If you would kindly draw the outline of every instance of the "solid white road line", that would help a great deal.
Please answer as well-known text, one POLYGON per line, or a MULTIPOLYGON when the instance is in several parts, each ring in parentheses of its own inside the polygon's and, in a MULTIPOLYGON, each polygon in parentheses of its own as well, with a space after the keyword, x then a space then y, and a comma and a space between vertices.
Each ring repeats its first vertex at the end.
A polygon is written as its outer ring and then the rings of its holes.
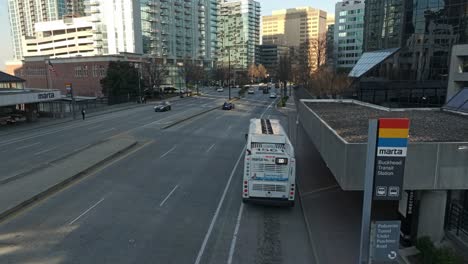
POLYGON ((175 146, 173 147, 168 151, 159 157, 161 158, 165 157, 167 155, 171 152, 177 147, 175 146))
POLYGON ((78 220, 87 213, 103 201, 104 201, 105 198, 104 197, 101 199, 96 203, 81 214, 76 218, 69 223, 69 225, 71 225, 78 220))
POLYGON ((159 206, 162 207, 164 204, 169 198, 172 194, 179 186, 180 185, 176 185, 172 190, 160 204, 159 206))
POLYGON ((111 129, 102 130, 97 133, 100 134, 112 131, 113 130, 115 130, 115 128, 109 128, 111 129))
POLYGON ((38 142, 36 143, 35 143, 28 145, 16 148, 16 150, 19 150, 31 147, 42 143, 38 142))
POLYGON ((216 221, 218 217, 223 203, 225 199, 226 195, 231 183, 233 177, 241 159, 243 156, 246 149, 246 147, 244 147, 240 154, 236 163, 232 171, 227 183, 225 187, 222 195, 220 199, 216 210, 206 234, 202 243, 201 247, 199 251, 196 259, 194 263, 196 264, 200 264, 203 255, 208 241, 210 237, 216 221))
POLYGON ((38 155, 48 152, 57 148, 58 147, 54 147, 44 150, 34 153, 34 155, 38 155))
POLYGON ((272 100, 272 103, 266 108, 262 114, 261 113, 260 119, 262 119, 267 110, 269 110, 273 104, 278 100, 276 98, 273 102, 272 100))
POLYGON ((211 145, 206 151, 207 154, 215 145, 215 143, 211 145))
POLYGON ((244 203, 241 203, 241 204, 238 215, 235 228, 234 230, 233 237, 231 243, 230 249, 228 257, 227 264, 232 264, 235 248, 239 230, 241 220, 244 206, 244 203))

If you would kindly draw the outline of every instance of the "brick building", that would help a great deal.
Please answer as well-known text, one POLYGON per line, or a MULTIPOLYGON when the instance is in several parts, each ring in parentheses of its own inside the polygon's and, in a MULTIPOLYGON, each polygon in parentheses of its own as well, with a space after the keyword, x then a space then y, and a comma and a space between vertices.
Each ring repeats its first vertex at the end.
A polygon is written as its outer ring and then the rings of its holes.
POLYGON ((86 57, 60 58, 50 59, 53 69, 48 64, 50 58, 41 56, 33 57, 27 57, 22 61, 22 65, 14 71, 15 75, 26 80, 25 86, 29 88, 52 89, 59 89, 63 94, 67 94, 66 88, 66 84, 72 84, 75 96, 82 96, 99 97, 103 96, 100 80, 106 76, 106 73, 110 61, 126 61, 138 63, 142 62, 142 56, 138 54, 124 53, 117 55, 109 55, 86 57))

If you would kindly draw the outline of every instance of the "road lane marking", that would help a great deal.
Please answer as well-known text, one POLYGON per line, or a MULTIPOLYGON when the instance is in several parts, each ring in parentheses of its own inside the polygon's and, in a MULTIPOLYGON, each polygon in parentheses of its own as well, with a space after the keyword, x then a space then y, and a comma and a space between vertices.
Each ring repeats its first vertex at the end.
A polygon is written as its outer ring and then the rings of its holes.
POLYGON ((69 225, 71 225, 78 220, 87 213, 102 202, 105 198, 104 197, 102 198, 96 203, 81 214, 76 218, 69 223, 69 225))
POLYGON ((211 145, 206 151, 207 154, 215 145, 215 143, 211 145))
POLYGON ((88 127, 87 130, 90 130, 103 126, 103 124, 99 124, 99 125, 88 127))
POLYGON ((187 109, 187 110, 173 114, 174 115, 170 115, 166 117, 155 121, 139 127, 138 127, 134 129, 149 127, 147 126, 151 126, 151 125, 160 123, 161 121, 169 118, 174 117, 180 114, 190 111, 194 110, 192 109, 187 109))
POLYGON ((341 187, 338 185, 332 185, 330 186, 329 186, 317 189, 307 192, 302 192, 302 197, 304 197, 315 194, 325 192, 331 190, 338 189, 341 187))
POLYGON ((223 114, 219 115, 214 119, 217 120, 223 117, 225 115, 223 114))
POLYGON ((38 142, 28 145, 16 148, 16 150, 19 150, 31 147, 42 143, 39 142, 38 142))
POLYGON ((159 157, 162 158, 169 154, 171 152, 177 147, 175 146, 173 147, 165 153, 164 154, 159 157))
POLYGON ((112 131, 113 130, 115 130, 115 128, 109 128, 111 129, 102 130, 97 133, 100 134, 112 131))
POLYGON ((41 151, 34 153, 34 155, 38 155, 48 152, 57 148, 58 147, 54 147, 41 151))
POLYGON ((216 210, 214 214, 209 227, 203 241, 200 249, 198 253, 197 257, 195 261, 195 264, 200 264, 202 256, 203 256, 206 246, 210 237, 216 221, 218 217, 223 203, 225 199, 226 195, 231 183, 233 177, 241 159, 243 156, 246 149, 246 147, 244 147, 241 152, 235 165, 231 173, 222 195, 219 202, 216 210))
POLYGON ((176 185, 172 190, 160 204, 159 206, 162 207, 164 204, 169 198, 172 194, 179 186, 180 185, 176 185))
POLYGON ((238 215, 235 228, 234 230, 233 237, 231 243, 230 249, 228 257, 227 264, 232 264, 237 239, 240 225, 241 220, 244 206, 244 203, 241 203, 241 204, 238 215))
POLYGON ((261 113, 260 119, 262 119, 262 118, 268 109, 270 109, 273 104, 274 103, 278 100, 276 98, 273 102, 272 100, 272 103, 266 108, 262 114, 261 113))
POLYGON ((85 149, 91 146, 91 144, 87 144, 87 145, 77 148, 72 151, 76 151, 74 152, 79 151, 80 151, 85 149))

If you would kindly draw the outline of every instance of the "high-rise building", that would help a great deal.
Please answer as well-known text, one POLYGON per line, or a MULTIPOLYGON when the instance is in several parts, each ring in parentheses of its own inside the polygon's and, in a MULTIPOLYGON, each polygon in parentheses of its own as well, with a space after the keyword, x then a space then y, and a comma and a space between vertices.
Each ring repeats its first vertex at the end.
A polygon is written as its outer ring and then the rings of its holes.
POLYGON ((350 77, 360 78, 359 87, 361 99, 376 103, 396 104, 398 106, 438 106, 445 102, 451 50, 453 45, 468 43, 468 4, 467 0, 432 1, 374 0, 366 2, 365 9, 364 42, 364 52, 361 58, 351 72, 350 77))
POLYGON ((271 78, 276 78, 277 76, 278 67, 281 58, 289 54, 289 47, 284 46, 274 45, 263 44, 256 46, 255 57, 255 64, 259 65, 262 64, 266 69, 271 78))
POLYGON ((34 1, 24 0, 8 0, 8 4, 14 52, 14 59, 19 60, 23 59, 23 39, 27 37, 35 37, 35 30, 34 25, 38 22, 50 21, 60 19, 67 13, 67 5, 66 0, 38 0, 34 1))
POLYGON ((165 0, 141 0, 141 18, 143 41, 143 52, 161 58, 165 58, 170 60, 183 59, 189 59, 201 61, 208 63, 214 59, 216 50, 217 40, 217 20, 218 10, 219 3, 215 0, 202 0, 198 1, 184 0, 186 1, 178 0, 171 1, 165 0))
POLYGON ((363 0, 346 0, 348 1, 337 2, 335 6, 335 17, 334 40, 334 58, 337 71, 342 71, 349 72, 359 59, 362 53, 363 43, 364 19, 364 13, 365 5, 363 0))
POLYGON ((219 18, 220 23, 219 24, 218 41, 219 45, 219 62, 227 66, 230 61, 231 67, 238 69, 247 69, 248 65, 254 63, 255 57, 255 46, 260 43, 260 3, 253 0, 237 0, 239 1, 221 2, 219 18))
POLYGON ((95 24, 96 29, 95 32, 94 43, 95 47, 99 49, 99 54, 118 54, 124 52, 141 54, 143 52, 142 43, 142 35, 140 19, 140 0, 85 0, 85 14, 90 17, 90 21, 95 24))
POLYGON ((316 39, 325 34, 327 30, 327 13, 324 11, 310 7, 300 7, 298 8, 286 9, 274 11, 273 10, 272 15, 264 16, 262 18, 262 38, 263 44, 273 44, 298 47, 302 44, 312 39, 316 39))
POLYGON ((327 13, 324 11, 310 7, 301 7, 299 8, 287 9, 275 11, 270 16, 263 16, 262 23, 262 38, 263 44, 271 44, 282 45, 295 48, 296 50, 300 47, 308 47, 308 51, 304 54, 310 54, 308 59, 313 71, 317 69, 320 64, 325 64, 325 52, 321 52, 326 49, 327 13))

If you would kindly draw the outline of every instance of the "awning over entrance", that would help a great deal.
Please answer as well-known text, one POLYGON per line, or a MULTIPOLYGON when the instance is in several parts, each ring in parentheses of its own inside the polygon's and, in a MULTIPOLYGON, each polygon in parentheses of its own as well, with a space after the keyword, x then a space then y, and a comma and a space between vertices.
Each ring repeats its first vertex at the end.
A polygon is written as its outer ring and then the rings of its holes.
POLYGON ((373 68, 379 64, 399 50, 399 48, 394 48, 392 49, 388 49, 369 52, 366 52, 361 55, 361 57, 348 75, 349 77, 358 78, 362 76, 368 72, 373 68))
POLYGON ((49 101, 58 100, 62 98, 60 90, 50 90, 28 89, 0 89, 0 107, 3 106, 22 104, 36 103, 49 101))

